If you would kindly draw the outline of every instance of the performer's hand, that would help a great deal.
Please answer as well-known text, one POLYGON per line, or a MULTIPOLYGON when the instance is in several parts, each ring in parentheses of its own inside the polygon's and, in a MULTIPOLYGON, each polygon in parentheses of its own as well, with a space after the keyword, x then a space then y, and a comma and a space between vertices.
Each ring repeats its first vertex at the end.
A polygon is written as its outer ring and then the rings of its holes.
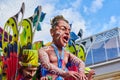
POLYGON ((88 74, 95 75, 95 70, 93 69, 92 69, 88 72, 90 73, 88 74))
POLYGON ((95 70, 91 69, 88 74, 85 75, 88 77, 88 80, 93 80, 93 78, 95 74, 95 70))
POLYGON ((80 73, 73 71, 69 71, 65 73, 64 72, 63 76, 65 79, 66 80, 88 80, 85 74, 81 72, 80 73))
POLYGON ((85 75, 84 71, 79 71, 79 76, 80 74, 79 78, 80 76, 80 80, 88 80, 87 76, 85 75))
POLYGON ((41 80, 48 80, 48 77, 46 76, 44 76, 39 79, 41 80))

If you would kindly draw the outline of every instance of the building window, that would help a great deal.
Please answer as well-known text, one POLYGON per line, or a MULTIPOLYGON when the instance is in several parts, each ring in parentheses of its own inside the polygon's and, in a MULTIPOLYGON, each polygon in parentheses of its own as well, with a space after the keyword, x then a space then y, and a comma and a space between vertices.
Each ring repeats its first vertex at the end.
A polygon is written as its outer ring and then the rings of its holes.
POLYGON ((92 50, 93 58, 94 64, 101 62, 106 61, 106 57, 104 45, 104 41, 101 42, 97 43, 96 43, 93 45, 92 50))
POLYGON ((109 39, 105 41, 105 46, 107 54, 108 60, 110 60, 118 57, 118 53, 117 49, 118 47, 117 46, 117 42, 116 37, 109 39))

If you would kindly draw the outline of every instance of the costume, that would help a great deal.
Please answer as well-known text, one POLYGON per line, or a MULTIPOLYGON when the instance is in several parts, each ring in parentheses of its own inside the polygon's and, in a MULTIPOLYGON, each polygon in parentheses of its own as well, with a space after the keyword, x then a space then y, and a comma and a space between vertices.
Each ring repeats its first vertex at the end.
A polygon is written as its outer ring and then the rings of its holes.
POLYGON ((39 66, 38 59, 38 51, 36 50, 32 50, 27 49, 23 50, 22 56, 22 60, 20 61, 19 62, 19 66, 20 64, 19 68, 21 72, 19 72, 17 78, 15 79, 20 80, 25 80, 23 76, 23 69, 25 70, 27 68, 28 69, 34 67, 38 68, 37 67, 39 66), (22 66, 23 68, 21 68, 22 66))

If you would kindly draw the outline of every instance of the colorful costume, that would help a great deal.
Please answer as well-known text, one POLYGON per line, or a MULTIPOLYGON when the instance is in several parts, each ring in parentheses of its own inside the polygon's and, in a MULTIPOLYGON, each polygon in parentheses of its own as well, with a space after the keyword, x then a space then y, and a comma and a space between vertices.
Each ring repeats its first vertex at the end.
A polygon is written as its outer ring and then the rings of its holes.
MULTIPOLYGON (((20 67, 24 67, 22 66, 27 67, 29 67, 27 68, 34 66, 34 67, 38 67, 39 66, 38 59, 38 54, 37 50, 32 50, 27 49, 23 50, 22 56, 22 60, 20 62, 19 60, 20 67)), ((23 80, 23 76, 22 73, 19 73, 18 77, 17 75, 17 80, 23 80)))

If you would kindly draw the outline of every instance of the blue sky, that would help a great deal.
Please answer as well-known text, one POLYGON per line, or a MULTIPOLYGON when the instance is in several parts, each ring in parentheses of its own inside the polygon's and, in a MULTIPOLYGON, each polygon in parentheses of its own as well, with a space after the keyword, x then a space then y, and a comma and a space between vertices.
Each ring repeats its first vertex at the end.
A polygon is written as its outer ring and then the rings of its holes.
POLYGON ((120 0, 28 0, 0 0, 0 27, 4 28, 3 27, 8 18, 12 16, 18 12, 21 6, 22 2, 26 3, 25 4, 25 11, 24 18, 28 18, 29 16, 33 15, 34 11, 35 8, 39 5, 43 6, 42 7, 42 11, 46 13, 46 16, 44 20, 41 24, 42 28, 42 31, 36 32, 34 38, 34 43, 35 41, 44 40, 42 41, 47 42, 51 41, 50 32, 49 34, 50 24, 50 19, 51 19, 55 16, 59 14, 62 14, 65 18, 69 20, 70 23, 72 23, 72 31, 75 31, 73 32, 78 33, 79 29, 83 29, 84 33, 83 34, 83 38, 99 33, 116 27, 120 27, 120 8, 119 3, 120 5, 120 0))

